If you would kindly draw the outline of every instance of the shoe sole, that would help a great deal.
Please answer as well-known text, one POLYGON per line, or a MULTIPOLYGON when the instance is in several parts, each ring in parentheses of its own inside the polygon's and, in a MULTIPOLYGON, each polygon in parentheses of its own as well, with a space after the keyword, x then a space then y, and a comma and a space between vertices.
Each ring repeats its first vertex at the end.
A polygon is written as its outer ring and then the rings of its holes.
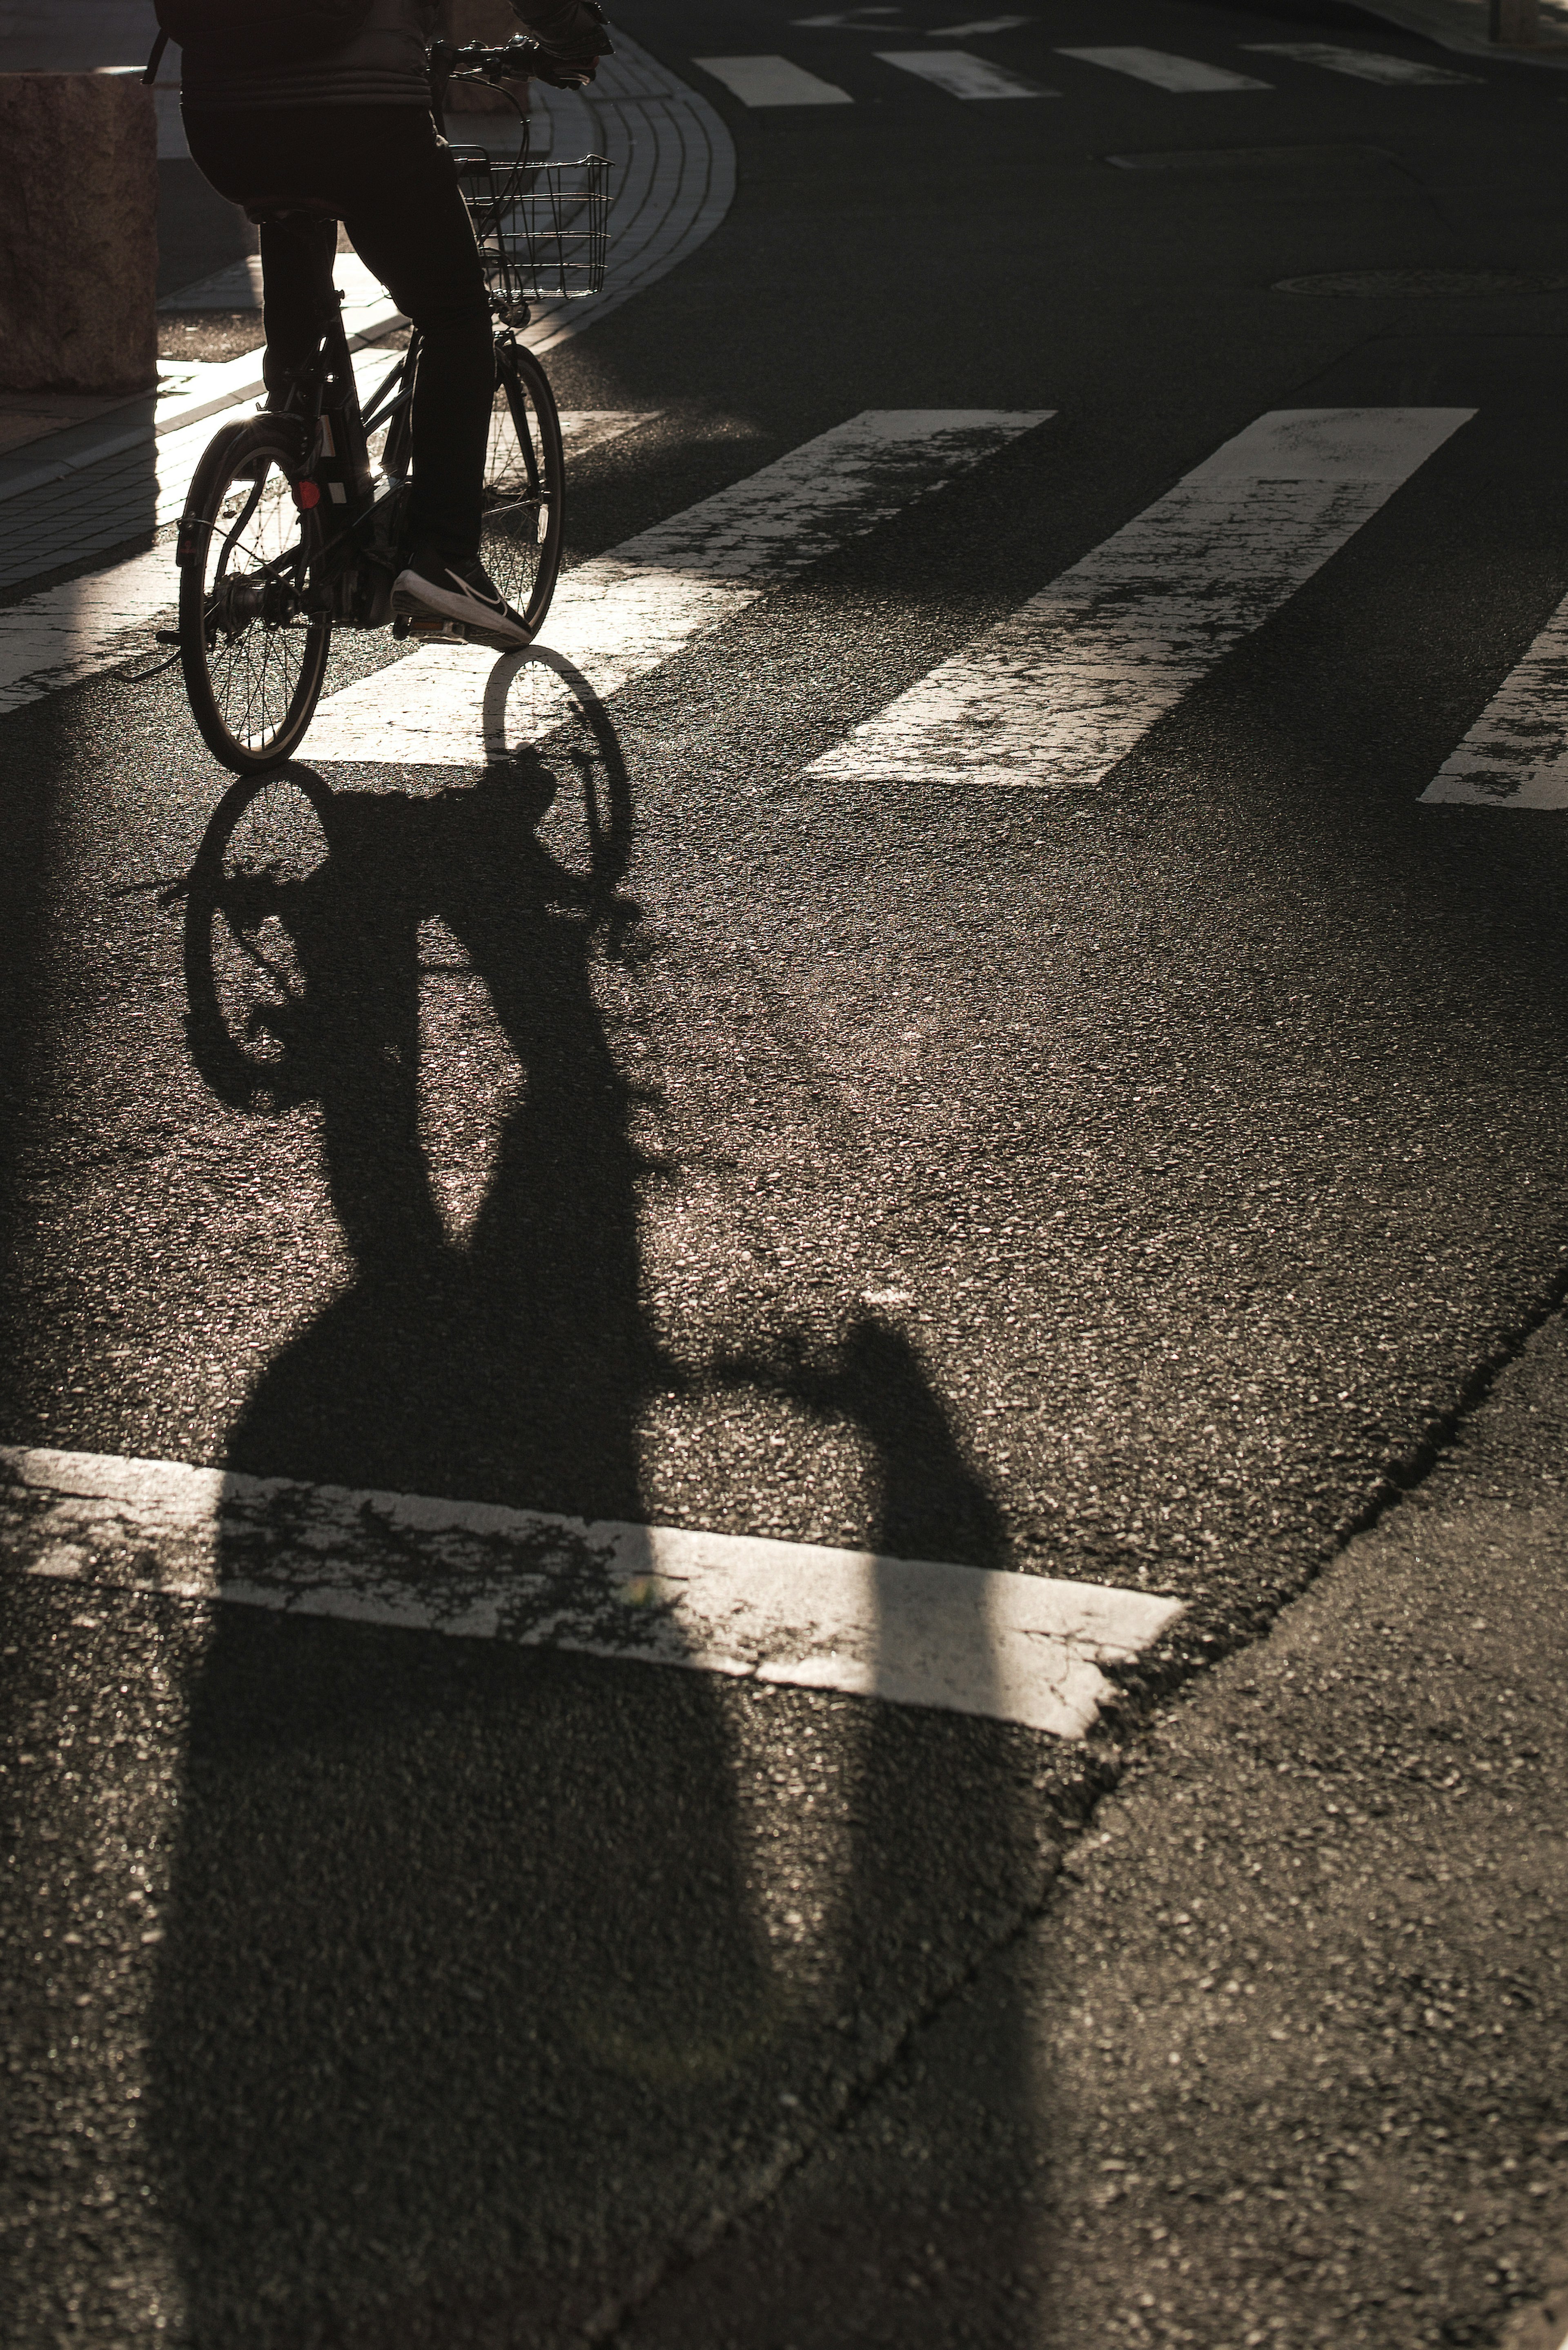
POLYGON ((464 616, 460 598, 452 598, 452 610, 447 610, 425 594, 410 591, 395 582, 391 602, 392 615, 408 619, 410 635, 478 644, 497 650, 524 650, 532 640, 530 634, 498 629, 464 616))

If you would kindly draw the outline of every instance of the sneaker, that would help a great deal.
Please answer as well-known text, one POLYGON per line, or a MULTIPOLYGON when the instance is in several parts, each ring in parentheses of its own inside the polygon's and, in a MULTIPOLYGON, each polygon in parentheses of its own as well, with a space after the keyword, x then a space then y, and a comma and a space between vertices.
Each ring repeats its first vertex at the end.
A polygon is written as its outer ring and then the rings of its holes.
POLYGON ((408 618, 416 634, 430 629, 460 634, 464 640, 506 650, 524 648, 532 636, 523 618, 506 603, 476 557, 458 564, 427 549, 416 552, 394 580, 392 604, 394 614, 408 618))

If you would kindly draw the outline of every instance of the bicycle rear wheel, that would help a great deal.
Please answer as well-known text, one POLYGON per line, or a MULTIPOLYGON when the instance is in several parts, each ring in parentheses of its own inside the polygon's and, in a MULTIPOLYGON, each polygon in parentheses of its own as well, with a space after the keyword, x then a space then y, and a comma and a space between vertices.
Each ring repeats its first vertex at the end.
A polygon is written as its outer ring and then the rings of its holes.
POLYGON ((481 558, 496 586, 534 632, 537 630, 549 608, 560 564, 564 512, 564 460, 558 413, 544 369, 524 347, 504 341, 497 349, 497 375, 485 471, 481 558))
POLYGON ((303 611, 306 563, 302 518, 294 503, 286 468, 297 457, 294 438, 285 424, 264 418, 223 428, 199 463, 182 520, 179 627, 182 666, 192 710, 205 743, 220 762, 238 775, 258 773, 287 757, 305 734, 320 692, 330 641, 331 618, 303 611))

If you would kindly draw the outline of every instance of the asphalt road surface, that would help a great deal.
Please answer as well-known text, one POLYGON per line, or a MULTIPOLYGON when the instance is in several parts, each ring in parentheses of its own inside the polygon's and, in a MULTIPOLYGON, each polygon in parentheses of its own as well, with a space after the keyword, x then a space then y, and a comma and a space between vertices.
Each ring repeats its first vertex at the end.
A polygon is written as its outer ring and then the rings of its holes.
MULTIPOLYGON (((1568 1275, 1563 816, 1473 776, 1563 654, 1536 645, 1568 588, 1568 74, 1444 51, 1345 6, 1060 0, 1026 17, 628 0, 626 29, 723 117, 740 161, 729 213, 677 268, 548 357, 562 409, 622 421, 574 462, 567 562, 578 567, 731 491, 656 584, 657 657, 602 627, 582 721, 503 764, 413 697, 389 639, 343 644, 301 778, 273 786, 281 837, 323 837, 308 1083, 245 1089, 191 1020, 178 890, 225 790, 178 689, 106 671, 0 718, 5 1264, 0 1428, 13 1475, 53 1451, 404 1494, 988 1570, 1181 1603, 1116 1662, 1087 1736, 1054 1735, 998 1693, 972 1709, 192 1596, 16 1545, 5 1606, 6 2167, 0 2328, 7 2344, 378 2350, 571 2344, 1051 2345, 1553 2345, 1566 2187, 1560 1302, 1568 1275), (834 504, 833 434, 870 411, 886 442, 853 528, 834 504), (738 523, 755 587, 697 626, 716 513, 738 523), (1348 72, 1305 44, 1428 69, 1348 72), (572 890, 598 856, 615 903, 572 890)), ((181 270, 227 260, 233 219, 179 203, 181 270)))

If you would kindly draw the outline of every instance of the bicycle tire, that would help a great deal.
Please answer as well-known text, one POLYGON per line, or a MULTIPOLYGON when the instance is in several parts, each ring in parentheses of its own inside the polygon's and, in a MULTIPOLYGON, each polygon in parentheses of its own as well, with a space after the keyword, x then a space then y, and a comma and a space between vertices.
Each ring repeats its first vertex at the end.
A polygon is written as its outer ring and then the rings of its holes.
POLYGON ((564 521, 565 466, 558 411, 542 365, 524 346, 507 342, 497 346, 495 389, 485 470, 481 557, 492 579, 534 635, 548 612, 559 572, 564 521))
POLYGON ((289 756, 308 728, 322 687, 332 631, 329 615, 305 615, 297 607, 306 577, 303 524, 289 490, 288 469, 298 455, 289 427, 264 417, 223 427, 205 450, 192 484, 180 528, 179 650, 188 699, 202 739, 220 763, 239 775, 261 773, 289 756), (254 481, 243 469, 259 467, 254 481))

